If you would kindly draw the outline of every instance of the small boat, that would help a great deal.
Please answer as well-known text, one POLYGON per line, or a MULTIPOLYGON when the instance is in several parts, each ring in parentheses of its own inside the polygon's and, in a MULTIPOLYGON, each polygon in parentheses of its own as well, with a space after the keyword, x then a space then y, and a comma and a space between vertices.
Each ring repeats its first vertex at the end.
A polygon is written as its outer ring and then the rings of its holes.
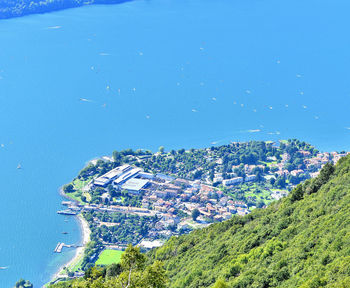
POLYGON ((62 27, 60 26, 51 26, 46 29, 59 29, 62 27))
POLYGON ((91 100, 84 98, 80 98, 79 100, 83 102, 91 102, 91 100))
POLYGON ((67 209, 65 210, 61 210, 57 211, 57 214, 66 215, 72 216, 73 215, 77 215, 77 213, 71 210, 67 209))
POLYGON ((62 234, 66 234, 65 235, 69 233, 67 232, 62 232, 62 234))
POLYGON ((8 269, 8 267, 0 267, 0 270, 4 270, 8 269))
POLYGON ((17 169, 21 169, 22 168, 21 164, 18 164, 17 167, 17 169))
POLYGON ((64 222, 68 222, 69 220, 68 219, 64 219, 64 222))

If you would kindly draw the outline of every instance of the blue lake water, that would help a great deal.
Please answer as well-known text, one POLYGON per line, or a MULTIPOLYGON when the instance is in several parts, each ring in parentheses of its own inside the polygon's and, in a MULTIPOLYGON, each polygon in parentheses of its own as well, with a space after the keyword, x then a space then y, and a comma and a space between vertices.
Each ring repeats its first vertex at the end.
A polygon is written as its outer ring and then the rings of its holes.
POLYGON ((350 94, 350 39, 348 35, 350 2, 345 0, 326 1, 280 0, 248 0, 141 0, 112 6, 93 6, 0 21, 0 193, 0 266, 8 266, 8 270, 0 270, 0 287, 10 287, 21 277, 31 280, 38 287, 49 280, 50 276, 74 254, 71 250, 59 255, 52 253, 58 241, 77 244, 80 240, 80 229, 73 217, 67 222, 55 212, 60 208, 59 187, 73 178, 88 159, 111 153, 114 149, 133 148, 145 148, 155 150, 162 144, 166 149, 200 147, 254 139, 269 140, 296 138, 310 142, 322 150, 350 150, 349 114, 350 94), (22 169, 15 169, 20 162, 22 169))

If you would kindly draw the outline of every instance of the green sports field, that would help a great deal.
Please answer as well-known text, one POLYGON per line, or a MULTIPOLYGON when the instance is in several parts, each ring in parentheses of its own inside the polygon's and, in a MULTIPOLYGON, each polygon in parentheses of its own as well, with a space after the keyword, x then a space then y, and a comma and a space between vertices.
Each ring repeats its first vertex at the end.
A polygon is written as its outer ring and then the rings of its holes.
POLYGON ((96 265, 109 265, 115 263, 119 263, 121 259, 121 254, 122 256, 123 251, 115 250, 110 250, 106 249, 108 250, 104 250, 100 255, 96 263, 96 265))

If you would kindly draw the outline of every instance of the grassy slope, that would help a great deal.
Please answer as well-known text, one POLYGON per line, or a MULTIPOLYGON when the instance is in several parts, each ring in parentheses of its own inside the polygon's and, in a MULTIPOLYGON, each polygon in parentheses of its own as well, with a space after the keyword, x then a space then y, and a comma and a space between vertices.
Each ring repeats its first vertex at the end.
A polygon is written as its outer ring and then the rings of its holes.
POLYGON ((341 160, 336 169, 326 184, 328 177, 320 177, 315 181, 307 181, 298 191, 302 193, 301 200, 297 200, 297 188, 289 197, 274 203, 265 210, 257 210, 242 218, 237 217, 225 222, 212 225, 207 228, 195 231, 185 236, 173 238, 162 247, 152 251, 150 255, 155 259, 163 260, 170 278, 169 287, 175 288, 186 287, 211 287, 218 278, 223 278, 232 287, 350 287, 350 157, 341 160), (308 194, 312 189, 314 193, 308 194))

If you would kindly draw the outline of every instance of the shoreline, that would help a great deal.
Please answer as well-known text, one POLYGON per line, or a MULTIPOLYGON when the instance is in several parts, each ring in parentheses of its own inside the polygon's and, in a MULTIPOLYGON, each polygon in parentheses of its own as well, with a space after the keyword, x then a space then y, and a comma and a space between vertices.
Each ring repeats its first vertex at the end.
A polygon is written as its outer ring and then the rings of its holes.
POLYGON ((70 268, 75 265, 81 260, 84 255, 84 252, 87 244, 90 240, 90 236, 91 232, 88 222, 85 220, 81 214, 76 215, 81 231, 81 238, 82 240, 81 247, 76 248, 76 250, 73 258, 59 267, 58 271, 52 276, 50 281, 48 282, 50 283, 60 278, 66 278, 67 276, 68 275, 62 273, 65 269, 66 268, 70 268))
POLYGON ((20 12, 16 11, 15 7, 4 7, 0 8, 0 20, 4 20, 9 19, 24 17, 32 15, 39 15, 51 13, 65 10, 77 8, 94 5, 112 5, 123 4, 123 3, 132 1, 134 0, 92 0, 88 2, 84 3, 78 3, 73 0, 69 3, 63 4, 55 3, 60 1, 55 0, 51 3, 45 3, 42 6, 38 3, 34 3, 34 10, 28 8, 29 4, 24 4, 24 8, 20 12))

